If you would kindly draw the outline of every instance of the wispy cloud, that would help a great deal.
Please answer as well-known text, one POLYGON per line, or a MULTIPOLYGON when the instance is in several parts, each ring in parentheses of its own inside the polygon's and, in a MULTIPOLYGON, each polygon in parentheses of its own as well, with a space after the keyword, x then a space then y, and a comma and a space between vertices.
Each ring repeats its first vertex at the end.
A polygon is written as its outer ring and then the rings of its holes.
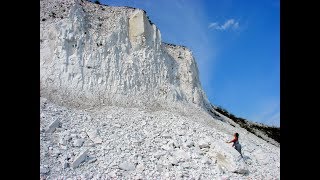
POLYGON ((221 30, 223 31, 228 29, 232 29, 235 30, 239 28, 239 22, 238 22, 233 19, 231 19, 227 20, 224 24, 220 25, 218 24, 220 23, 214 22, 210 23, 208 26, 209 29, 221 30))
POLYGON ((259 122, 269 125, 280 126, 280 106, 279 102, 275 102, 271 103, 266 103, 264 109, 253 116, 253 119, 259 122))
POLYGON ((276 112, 275 113, 270 118, 266 119, 265 123, 271 125, 280 126, 280 111, 276 112))

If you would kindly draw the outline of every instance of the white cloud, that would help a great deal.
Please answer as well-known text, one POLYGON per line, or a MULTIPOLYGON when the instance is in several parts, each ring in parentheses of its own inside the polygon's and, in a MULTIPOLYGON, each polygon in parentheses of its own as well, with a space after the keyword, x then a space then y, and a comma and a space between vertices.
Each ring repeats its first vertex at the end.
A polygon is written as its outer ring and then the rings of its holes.
POLYGON ((209 28, 213 28, 214 29, 219 28, 219 27, 218 23, 214 22, 215 23, 210 23, 208 27, 209 28))
POLYGON ((232 28, 234 29, 238 29, 239 27, 239 22, 238 22, 234 23, 234 24, 232 28))
POLYGON ((223 24, 221 28, 224 30, 230 27, 235 23, 234 20, 235 19, 231 19, 227 21, 224 23, 224 26, 223 24))
POLYGON ((239 27, 239 22, 237 22, 233 19, 231 19, 227 20, 223 25, 220 25, 216 22, 209 23, 208 28, 211 29, 222 30, 226 30, 232 28, 234 30, 238 29, 239 27))

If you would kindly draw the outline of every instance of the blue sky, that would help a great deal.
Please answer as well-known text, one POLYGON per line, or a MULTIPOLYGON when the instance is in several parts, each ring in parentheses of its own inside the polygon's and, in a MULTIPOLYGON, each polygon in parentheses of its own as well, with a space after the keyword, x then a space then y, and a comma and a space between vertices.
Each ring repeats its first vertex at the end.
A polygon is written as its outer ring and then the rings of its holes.
POLYGON ((280 126, 280 4, 279 0, 245 0, 241 1, 231 0, 100 0, 100 3, 115 6, 130 6, 146 10, 147 14, 160 30, 163 42, 184 45, 191 49, 198 65, 201 83, 207 95, 209 100, 212 104, 221 106, 236 116, 244 118, 255 122, 259 122, 270 125, 280 126))

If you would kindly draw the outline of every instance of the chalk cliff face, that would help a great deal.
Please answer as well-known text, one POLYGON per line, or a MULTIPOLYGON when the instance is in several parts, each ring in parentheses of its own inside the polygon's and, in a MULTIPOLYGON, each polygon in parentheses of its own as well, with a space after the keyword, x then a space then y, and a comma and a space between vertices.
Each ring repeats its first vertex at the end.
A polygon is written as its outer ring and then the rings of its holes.
POLYGON ((80 107, 85 107, 105 105, 136 106, 157 104, 162 106, 173 105, 179 103, 195 105, 204 108, 209 105, 207 98, 201 87, 197 65, 191 51, 185 47, 162 43, 159 29, 151 23, 143 10, 125 7, 112 7, 95 4, 86 1, 68 0, 46 0, 40 1, 41 9, 40 26, 41 30, 40 37, 40 49, 41 95, 55 102, 80 107))

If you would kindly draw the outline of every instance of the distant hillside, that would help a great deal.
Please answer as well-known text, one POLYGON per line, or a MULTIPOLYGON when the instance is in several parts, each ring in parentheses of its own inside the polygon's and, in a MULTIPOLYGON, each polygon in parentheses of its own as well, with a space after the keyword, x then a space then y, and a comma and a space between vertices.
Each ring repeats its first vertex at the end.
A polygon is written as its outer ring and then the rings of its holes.
MULTIPOLYGON (((260 123, 254 123, 242 118, 238 117, 237 117, 229 112, 223 108, 218 106, 212 106, 214 110, 223 115, 227 117, 237 124, 241 127, 252 133, 268 142, 271 142, 267 139, 270 138, 274 140, 280 144, 280 128, 278 127, 265 125, 260 123), (264 137, 267 136, 268 138, 264 137)), ((215 115, 217 115, 216 112, 215 115)))

